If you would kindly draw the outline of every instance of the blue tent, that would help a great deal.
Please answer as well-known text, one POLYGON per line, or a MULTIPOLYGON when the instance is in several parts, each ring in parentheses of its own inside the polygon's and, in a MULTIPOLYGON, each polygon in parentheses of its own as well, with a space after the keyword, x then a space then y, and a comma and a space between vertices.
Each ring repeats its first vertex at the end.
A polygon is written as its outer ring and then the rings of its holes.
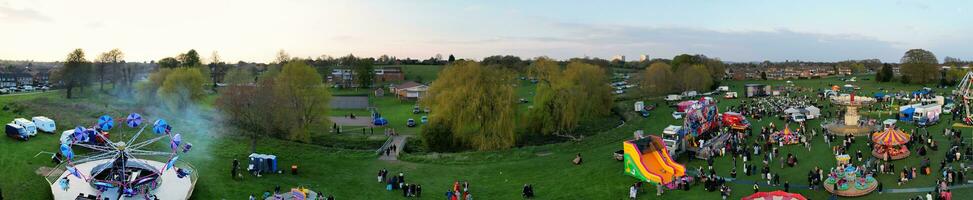
POLYGON ((877 92, 876 94, 875 92, 874 98, 879 99, 881 99, 885 97, 886 96, 884 92, 877 92))

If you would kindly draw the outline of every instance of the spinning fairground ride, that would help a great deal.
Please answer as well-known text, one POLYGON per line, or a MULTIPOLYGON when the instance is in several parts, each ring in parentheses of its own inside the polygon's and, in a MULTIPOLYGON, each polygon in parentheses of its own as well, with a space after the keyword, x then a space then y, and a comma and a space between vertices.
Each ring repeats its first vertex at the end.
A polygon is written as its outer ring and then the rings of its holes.
POLYGON ((187 163, 178 161, 180 155, 187 153, 191 148, 191 144, 183 142, 180 134, 172 132, 171 126, 163 119, 155 120, 152 124, 144 123, 141 115, 133 113, 117 121, 126 123, 121 127, 115 127, 116 120, 107 115, 100 117, 97 124, 88 128, 81 126, 63 133, 59 149, 58 156, 63 158, 62 164, 45 176, 51 187, 53 199, 60 200, 91 199, 108 200, 163 199, 188 200, 197 181, 195 169, 187 163), (109 138, 107 132, 115 129, 115 135, 121 137, 126 131, 132 136, 126 140, 122 139, 115 141, 109 138), (151 133, 147 138, 139 139, 147 127, 151 133))

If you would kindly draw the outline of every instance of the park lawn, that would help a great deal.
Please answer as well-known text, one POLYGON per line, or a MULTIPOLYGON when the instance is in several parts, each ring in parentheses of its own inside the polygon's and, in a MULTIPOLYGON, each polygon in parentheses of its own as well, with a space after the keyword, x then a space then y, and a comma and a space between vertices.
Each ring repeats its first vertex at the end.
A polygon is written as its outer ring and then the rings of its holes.
MULTIPOLYGON (((243 199, 248 195, 270 190, 276 185, 286 188, 304 186, 344 199, 399 199, 402 191, 386 192, 381 185, 374 182, 376 171, 385 168, 394 173, 405 172, 408 182, 422 184, 426 198, 439 198, 457 179, 470 181, 472 193, 478 199, 519 199, 521 185, 528 183, 533 184, 539 199, 622 199, 627 197, 628 186, 637 180, 624 174, 622 163, 611 159, 611 153, 621 148, 621 142, 631 137, 633 131, 643 129, 652 134, 659 134, 666 125, 682 123, 669 116, 672 108, 661 106, 648 119, 634 118, 618 128, 588 137, 580 142, 569 142, 496 151, 409 155, 402 155, 403 161, 393 162, 378 161, 374 151, 337 149, 267 138, 257 141, 257 152, 279 155, 280 166, 299 165, 301 174, 297 175, 284 174, 259 177, 247 176, 240 181, 230 179, 229 168, 232 159, 244 160, 249 153, 249 140, 235 134, 236 130, 217 124, 212 128, 199 131, 184 130, 191 123, 211 123, 207 121, 196 122, 175 118, 170 122, 177 131, 183 132, 185 140, 194 143, 194 149, 184 159, 198 167, 200 176, 192 199, 243 199), (585 157, 585 165, 575 166, 569 162, 579 152, 585 157)), ((58 140, 45 134, 25 143, 8 139, 0 140, 0 148, 7 151, 0 159, 0 166, 8 171, 0 175, 6 197, 14 199, 50 199, 49 187, 42 177, 32 174, 38 166, 52 166, 47 156, 31 157, 39 151, 54 151, 58 140)), ((781 152, 794 152, 801 160, 799 167, 782 169, 773 166, 771 171, 785 173, 783 179, 795 184, 805 184, 804 178, 807 171, 815 166, 828 167, 834 166, 834 160, 821 138, 814 138, 811 153, 799 146, 787 146, 781 152)), ((652 189, 647 189, 639 199, 719 199, 719 192, 705 192, 698 186, 689 191, 671 191, 660 198, 654 197, 652 189)), ((893 184, 891 177, 883 176, 878 179, 884 183, 886 188, 929 187, 933 180, 931 176, 923 176, 900 187, 893 184)), ((871 194, 859 199, 904 199, 919 193, 887 194, 871 194)), ((750 194, 750 185, 730 184, 734 188, 731 199, 737 199, 750 194)), ((804 190, 792 186, 792 191, 803 194, 812 199, 827 199, 827 192, 804 190)), ((716 167, 720 176, 728 176, 730 158, 718 158, 716 167)), ((683 156, 676 160, 691 169, 706 165, 702 160, 691 160, 683 156)), ((385 115, 396 115, 394 110, 404 108, 411 114, 411 104, 403 103, 397 107, 379 109, 385 115)), ((929 128, 934 138, 942 144, 947 144, 940 132, 945 123, 929 128)), ((825 85, 833 79, 794 81, 798 85, 825 85)), ((918 155, 908 159, 895 162, 897 167, 918 164, 918 155)), ((25 101, 35 97, 0 97, 0 103, 6 104, 12 101, 25 101)), ((742 91, 743 80, 726 82, 736 91, 742 91)), ((937 164, 945 149, 928 155, 937 164)), ((971 189, 954 190, 956 196, 973 194, 971 189)), ((720 107, 736 104, 740 100, 721 100, 720 107)), ((0 120, 10 119, 14 114, 3 110, 0 120)), ((104 108, 116 113, 129 107, 124 106, 104 108)), ((757 126, 768 123, 777 119, 766 119, 752 122, 757 126)), ((631 102, 620 102, 625 110, 630 110, 631 102)), ((377 104, 395 102, 390 100, 379 98, 377 104)), ((863 142, 857 142, 854 148, 865 148, 863 142)), ((94 106, 81 108, 89 110, 103 109, 94 106)), ((769 191, 775 188, 762 186, 761 191, 769 191)), ((970 129, 964 129, 966 138, 970 136, 970 129)), ((60 95, 38 94, 54 98, 60 95)), ((81 101, 105 101, 93 98, 81 101)), ((62 129, 73 125, 59 124, 62 129)), ((663 105, 659 99, 648 99, 663 105)), ((215 112, 199 112, 205 116, 215 112)), ((742 177, 748 180, 757 180, 753 177, 742 177)), ((810 127, 815 126, 816 120, 812 120, 810 127)))

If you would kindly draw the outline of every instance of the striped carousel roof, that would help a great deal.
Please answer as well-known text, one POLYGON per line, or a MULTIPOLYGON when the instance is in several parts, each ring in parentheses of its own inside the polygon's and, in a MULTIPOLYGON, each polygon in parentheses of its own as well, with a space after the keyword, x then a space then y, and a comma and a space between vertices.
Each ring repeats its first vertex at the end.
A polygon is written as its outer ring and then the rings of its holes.
POLYGON ((911 135, 900 130, 892 128, 887 128, 882 131, 878 132, 872 134, 872 139, 876 144, 885 145, 899 145, 907 143, 911 140, 911 135))
POLYGON ((743 197, 742 200, 808 200, 800 194, 783 192, 783 191, 778 190, 771 192, 758 192, 746 197, 743 197))

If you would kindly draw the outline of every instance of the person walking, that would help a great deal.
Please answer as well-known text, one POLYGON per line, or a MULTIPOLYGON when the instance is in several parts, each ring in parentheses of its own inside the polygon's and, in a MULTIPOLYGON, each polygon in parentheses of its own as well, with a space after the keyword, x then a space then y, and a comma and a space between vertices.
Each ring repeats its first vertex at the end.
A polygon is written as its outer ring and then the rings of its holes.
MULTIPOLYGON (((662 184, 656 184, 657 186, 657 196, 661 196, 663 193, 663 188, 662 184)), ((634 186, 633 187, 634 189, 634 186)))
MULTIPOLYGON (((629 195, 629 199, 631 200, 635 200, 637 197, 637 190, 634 184, 630 186, 629 195)), ((527 197, 527 191, 526 193, 527 187, 525 184, 525 195, 523 196, 527 197)))
POLYGON ((237 175, 239 167, 240 162, 236 159, 234 159, 232 163, 231 174, 231 179, 236 179, 238 175, 237 175))

